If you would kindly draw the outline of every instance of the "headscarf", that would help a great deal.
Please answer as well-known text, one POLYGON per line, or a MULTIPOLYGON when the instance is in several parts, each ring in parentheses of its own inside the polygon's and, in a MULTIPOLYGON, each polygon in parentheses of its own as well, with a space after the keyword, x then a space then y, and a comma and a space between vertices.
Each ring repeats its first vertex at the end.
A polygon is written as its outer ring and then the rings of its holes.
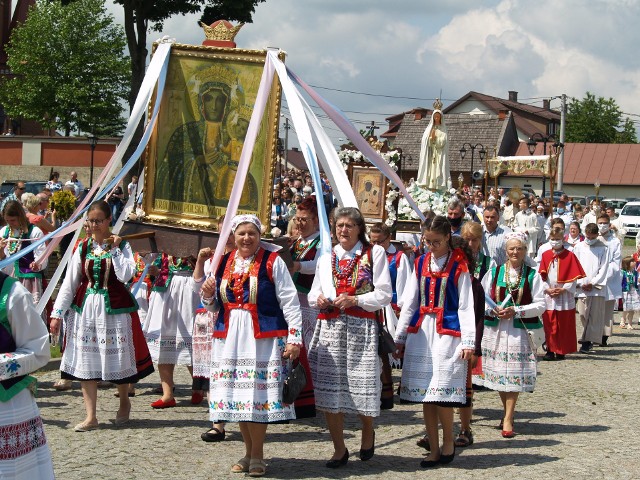
POLYGON ((253 224, 257 228, 259 232, 262 232, 262 225, 259 219, 256 215, 252 214, 241 214, 235 216, 232 221, 231 226, 231 230, 234 234, 239 225, 245 223, 249 223, 253 224))
POLYGON ((511 240, 516 240, 526 247, 527 247, 527 236, 525 233, 512 231, 512 232, 506 234, 505 237, 505 244, 511 240))

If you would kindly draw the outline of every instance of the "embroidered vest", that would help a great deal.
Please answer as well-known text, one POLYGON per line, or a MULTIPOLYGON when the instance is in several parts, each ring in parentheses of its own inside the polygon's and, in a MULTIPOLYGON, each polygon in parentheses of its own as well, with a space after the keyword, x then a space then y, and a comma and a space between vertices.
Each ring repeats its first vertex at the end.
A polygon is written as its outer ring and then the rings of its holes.
POLYGON ((393 293, 392 294, 391 306, 396 310, 398 309, 397 304, 398 300, 397 295, 397 284, 398 266, 401 260, 404 253, 403 251, 395 251, 397 253, 387 254, 387 258, 388 262, 391 279, 392 289, 393 293))
MULTIPOLYGON (((533 299, 531 288, 536 271, 525 264, 521 280, 517 291, 511 291, 512 298, 507 303, 504 307, 527 305, 531 304, 533 299)), ((501 304, 507 294, 506 282, 504 282, 505 264, 491 269, 493 278, 491 287, 490 296, 497 304, 501 304)), ((539 317, 523 317, 521 318, 514 318, 514 327, 521 328, 535 329, 542 328, 542 324, 539 317)), ((500 320, 498 318, 485 316, 484 324, 490 326, 497 326, 500 320)))
POLYGON ((427 314, 435 314, 436 320, 436 332, 442 335, 461 336, 458 314, 459 300, 458 283, 460 274, 469 271, 465 255, 460 249, 454 249, 448 262, 440 272, 430 272, 431 253, 424 254, 416 260, 415 273, 418 279, 419 299, 420 308, 414 314, 408 326, 408 333, 417 333, 420 329, 422 322, 427 314))
POLYGON ((154 265, 158 267, 159 271, 152 287, 152 291, 163 292, 167 290, 174 275, 179 272, 188 272, 192 273, 194 269, 193 263, 190 257, 174 257, 164 253, 154 261, 154 265))
POLYGON ((229 325, 229 316, 232 309, 246 309, 252 317, 255 339, 283 336, 288 335, 288 326, 278 302, 275 285, 273 281, 273 263, 278 256, 277 252, 267 252, 263 249, 259 248, 248 276, 242 286, 242 298, 236 298, 236 294, 232 288, 232 268, 237 250, 232 251, 224 256, 216 273, 217 295, 217 300, 220 307, 214 327, 213 337, 218 338, 226 338, 229 325))
MULTIPOLYGON (((82 265, 82 278, 71 306, 76 312, 81 313, 88 294, 99 294, 104 297, 105 307, 107 314, 135 313, 139 308, 136 301, 124 283, 119 281, 113 269, 111 253, 107 252, 100 256, 94 255, 92 249, 93 239, 89 238, 83 241, 79 246, 82 265)), ((123 241, 121 249, 127 244, 123 241)))
POLYGON ((474 277, 479 280, 483 280, 482 279, 489 269, 491 258, 490 256, 486 255, 480 250, 478 260, 476 264, 476 268, 474 273, 474 277))
MULTIPOLYGON (((43 272, 39 271, 33 271, 30 267, 31 263, 35 261, 35 251, 31 251, 19 259, 14 262, 14 276, 17 278, 43 278, 43 272)), ((30 238, 32 234, 34 226, 30 224, 27 233, 23 232, 20 237, 21 241, 18 250, 28 247, 34 240, 30 238)), ((9 238, 11 229, 8 225, 2 237, 6 239, 9 238)))
MULTIPOLYGON (((356 295, 368 293, 374 290, 373 279, 373 269, 372 248, 368 247, 356 261, 351 275, 343 279, 336 277, 334 263, 338 261, 334 252, 332 255, 332 267, 334 271, 333 279, 337 296, 344 292, 348 295, 356 295)), ((377 312, 369 312, 360 307, 356 306, 345 309, 344 314, 356 317, 374 319, 382 321, 377 312)), ((338 317, 341 313, 339 309, 335 308, 330 308, 320 312, 318 319, 324 320, 338 317)))
MULTIPOLYGON (((11 326, 8 320, 7 309, 7 303, 9 294, 17 279, 12 278, 1 272, 0 273, 0 353, 5 354, 15 352, 17 348, 12 332, 11 326)), ((36 378, 26 375, 20 375, 0 381, 0 402, 6 402, 12 398, 21 391, 28 387, 35 388, 36 378)), ((16 372, 20 364, 16 361, 8 361, 5 366, 7 373, 16 372)), ((15 312, 19 315, 22 312, 15 312)))
POLYGON ((622 270, 622 288, 623 292, 628 293, 630 290, 638 288, 638 273, 635 271, 628 271, 622 270))
MULTIPOLYGON (((296 240, 290 250, 293 261, 310 261, 315 258, 320 240, 320 235, 304 246, 301 245, 300 239, 296 240)), ((299 272, 296 272, 291 276, 296 286, 297 291, 301 293, 308 294, 311 288, 315 274, 303 274, 299 272)))

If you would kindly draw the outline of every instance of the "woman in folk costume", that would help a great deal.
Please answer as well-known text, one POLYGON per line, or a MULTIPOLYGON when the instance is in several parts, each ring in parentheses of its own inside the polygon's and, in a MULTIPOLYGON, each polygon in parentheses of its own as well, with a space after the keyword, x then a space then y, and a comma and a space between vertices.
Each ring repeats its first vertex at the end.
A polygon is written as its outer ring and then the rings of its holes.
POLYGON ((117 384, 120 404, 115 420, 116 426, 128 423, 131 406, 127 393, 128 383, 134 383, 153 372, 153 367, 137 315, 138 306, 125 284, 134 274, 135 264, 130 246, 118 236, 110 234, 111 210, 105 201, 96 201, 90 205, 87 216, 89 222, 92 226, 92 235, 81 242, 74 253, 55 303, 50 324, 51 335, 59 334, 61 321, 65 312, 71 307, 73 313, 68 316, 65 325, 65 348, 61 362, 62 378, 80 381, 86 410, 86 419, 75 427, 76 432, 84 432, 97 429, 99 425, 96 415, 97 383, 100 379, 117 384))
MULTIPOLYGON (((455 441, 456 447, 464 447, 472 445, 474 440, 471 426, 473 399, 473 376, 482 377, 481 346, 484 329, 484 317, 485 303, 484 290, 481 284, 481 280, 488 269, 496 265, 491 258, 482 254, 482 246, 483 230, 481 224, 474 222, 467 222, 462 226, 461 237, 453 237, 453 244, 456 248, 459 238, 464 244, 460 247, 465 253, 470 268, 474 306, 475 325, 476 329, 475 340, 475 349, 468 366, 466 387, 467 405, 459 409, 461 426, 459 434, 455 441)), ((476 379, 477 384, 482 385, 482 379, 476 379)))
POLYGON ((492 390, 498 391, 504 408, 504 415, 500 424, 503 438, 514 438, 514 414, 519 392, 533 392, 536 380, 536 354, 531 345, 527 329, 543 328, 539 318, 545 309, 545 300, 542 280, 536 271, 525 263, 528 240, 526 234, 515 232, 506 235, 506 244, 507 262, 501 266, 493 268, 483 277, 482 284, 486 293, 497 305, 494 309, 487 308, 482 346, 484 386, 492 390))
POLYGON ((54 474, 51 456, 45 436, 43 424, 38 408, 34 399, 36 388, 36 378, 27 375, 46 365, 50 357, 48 331, 36 310, 30 293, 15 279, 0 272, 0 355, 0 442, 2 446, 0 450, 0 478, 13 479, 54 479, 54 474))
POLYGON ((381 363, 378 354, 378 324, 381 320, 381 310, 390 302, 392 295, 391 283, 384 248, 367 242, 365 219, 357 208, 346 207, 335 209, 333 229, 338 241, 331 256, 320 257, 311 291, 308 296, 310 305, 317 306, 321 310, 309 353, 317 406, 323 412, 333 441, 334 453, 326 464, 327 468, 337 468, 347 464, 350 455, 344 440, 344 414, 358 414, 362 426, 360 460, 365 461, 373 457, 375 448, 374 418, 380 414, 381 375, 381 363))
POLYGON ((455 453, 453 430, 453 407, 465 406, 467 402, 466 391, 468 360, 472 358, 475 345, 474 301, 467 259, 463 251, 452 247, 451 225, 445 216, 436 216, 427 219, 423 224, 423 241, 431 250, 416 260, 414 270, 405 291, 404 302, 395 337, 399 356, 404 356, 400 393, 401 400, 422 404, 425 424, 431 452, 421 463, 422 468, 430 468, 453 461, 455 453), (443 429, 443 441, 441 447, 439 441, 438 426, 439 421, 443 429))
MULTIPOLYGON (((30 223, 20 202, 16 201, 8 201, 2 213, 7 224, 0 231, 0 260, 11 256, 43 236, 42 230, 30 223)), ((47 259, 43 260, 41 264, 37 264, 35 260, 45 251, 46 246, 43 242, 34 250, 15 261, 13 265, 5 268, 5 273, 18 279, 33 296, 34 303, 38 303, 43 293, 43 273, 47 265, 47 259)))
MULTIPOLYGON (((173 256, 164 252, 156 258, 150 273, 156 276, 149 299, 149 305, 143 329, 153 361, 157 364, 161 382, 162 397, 150 404, 155 409, 171 408, 177 406, 174 394, 174 370, 176 365, 185 365, 191 372, 192 358, 192 333, 195 311, 199 303, 198 295, 194 292, 191 282, 195 264, 194 256, 184 257, 173 256)), ((191 404, 199 404, 204 397, 197 392, 192 392, 191 404)))
POLYGON ((320 238, 317 204, 315 197, 308 197, 298 205, 293 221, 297 226, 299 235, 290 248, 293 264, 290 271, 297 290, 302 313, 302 317, 305 345, 308 349, 314 333, 318 313, 318 309, 310 306, 307 297, 313 283, 318 258, 320 238))
POLYGON ((434 110, 427 128, 422 136, 421 145, 418 176, 416 182, 420 186, 435 190, 442 190, 446 189, 450 180, 450 173, 448 157, 448 152, 449 148, 447 131, 442 110, 442 102, 438 99, 434 104, 434 110))
MULTIPOLYGON (((215 322, 217 318, 217 312, 206 309, 201 302, 196 311, 194 322, 192 340, 193 375, 192 388, 193 392, 197 392, 201 395, 209 395, 211 366, 211 349, 215 322)), ((200 296, 202 284, 206 278, 214 276, 212 258, 214 251, 207 246, 199 251, 193 275, 193 287, 200 296)), ((206 442, 219 442, 226 438, 225 422, 219 422, 213 424, 211 429, 201 434, 201 439, 206 442)), ((227 240, 224 253, 229 253, 235 249, 234 235, 230 235, 227 240)), ((221 229, 225 215, 222 215, 218 220, 218 233, 221 229)))
POLYGON ((293 405, 283 403, 283 382, 288 374, 287 359, 297 360, 302 345, 301 318, 297 292, 285 263, 276 252, 267 250, 274 247, 260 241, 261 223, 255 215, 238 215, 233 219, 231 227, 237 248, 223 257, 214 277, 207 278, 202 285, 202 300, 206 307, 218 312, 213 334, 209 403, 212 422, 238 422, 245 446, 245 455, 230 468, 233 473, 248 472, 250 476, 263 476, 266 472, 263 448, 268 424, 296 419, 293 405))
MULTIPOLYGON (((371 244, 382 246, 386 251, 392 287, 392 296, 391 303, 384 308, 384 326, 392 337, 394 337, 402 303, 402 294, 412 272, 411 265, 403 250, 398 250, 391 242, 391 232, 388 226, 381 222, 372 225, 370 229, 371 244)), ((393 386, 392 367, 401 368, 402 361, 393 357, 392 354, 381 355, 382 363, 382 382, 381 409, 391 409, 394 405, 394 393, 393 386)))
POLYGON ((545 295, 546 309, 543 315, 543 321, 547 351, 543 360, 563 360, 566 354, 577 352, 577 345, 575 300, 577 279, 585 278, 585 273, 577 257, 570 251, 565 249, 563 240, 564 228, 556 224, 551 230, 549 243, 551 248, 542 254, 538 271, 543 281, 543 286, 545 295))

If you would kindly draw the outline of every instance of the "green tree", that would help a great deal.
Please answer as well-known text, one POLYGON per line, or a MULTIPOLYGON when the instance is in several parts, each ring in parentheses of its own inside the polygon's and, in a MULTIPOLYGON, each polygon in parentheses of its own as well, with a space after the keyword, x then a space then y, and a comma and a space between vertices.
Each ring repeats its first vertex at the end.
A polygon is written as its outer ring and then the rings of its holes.
POLYGON ((581 100, 573 98, 568 106, 566 136, 566 141, 572 143, 637 143, 637 135, 633 123, 629 118, 623 119, 623 114, 613 98, 596 97, 593 93, 587 92, 585 98, 581 100))
MULTIPOLYGON (((266 0, 114 0, 115 3, 122 5, 124 12, 124 25, 131 62, 131 89, 129 99, 129 104, 132 109, 144 77, 147 58, 149 53, 147 47, 147 35, 150 28, 155 31, 161 31, 164 21, 175 15, 182 15, 201 12, 202 6, 206 5, 203 20, 208 24, 217 19, 223 19, 248 23, 252 23, 252 15, 257 5, 266 0)), ((68 2, 74 0, 64 0, 68 2)))
POLYGON ((104 7, 104 0, 79 0, 64 8, 59 0, 38 0, 35 6, 31 8, 24 24, 14 30, 7 48, 8 62, 14 77, 4 82, 0 89, 0 101, 11 116, 35 120, 47 127, 64 131, 67 137, 74 129, 103 135, 115 135, 121 132, 124 124, 121 102, 128 98, 129 60, 125 53, 126 42, 122 28, 116 25, 104 7))

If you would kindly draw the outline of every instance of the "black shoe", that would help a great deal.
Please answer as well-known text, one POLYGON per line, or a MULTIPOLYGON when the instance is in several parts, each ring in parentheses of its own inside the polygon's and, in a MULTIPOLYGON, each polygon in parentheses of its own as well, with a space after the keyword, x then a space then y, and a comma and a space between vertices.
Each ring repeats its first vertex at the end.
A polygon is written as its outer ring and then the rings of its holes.
POLYGON ((453 453, 449 455, 445 455, 441 454, 439 461, 440 464, 448 464, 452 462, 455 456, 455 443, 454 445, 454 449, 453 453))
POLYGON ((543 360, 548 361, 553 361, 557 358, 556 357, 555 353, 549 351, 543 356, 543 360))
POLYGON ((592 347, 593 349, 591 342, 587 342, 585 341, 579 351, 579 353, 585 354, 589 354, 592 353, 592 347))
POLYGON ((214 427, 207 431, 201 434, 201 439, 206 442, 215 442, 224 441, 226 433, 223 429, 221 432, 218 428, 214 427))
POLYGON ((560 360, 565 360, 566 356, 565 355, 557 354, 556 355, 556 360, 562 361, 560 360))
POLYGON ((421 467, 424 468, 432 468, 437 466, 440 464, 440 460, 422 460, 420 464, 421 467))
POLYGON ((364 450, 366 449, 360 449, 360 457, 361 461, 367 461, 371 459, 374 455, 375 449, 375 430, 373 433, 373 443, 371 448, 364 450))
POLYGON ((348 449, 345 449, 345 452, 342 458, 335 460, 330 460, 326 463, 326 467, 334 469, 338 468, 347 464, 349 458, 349 454, 348 449))
POLYGON ((423 437, 416 442, 417 446, 418 446, 427 450, 430 451, 430 444, 429 440, 428 435, 424 435, 423 437))
POLYGON ((608 336, 603 336, 602 339, 602 341, 600 345, 601 347, 605 347, 609 345, 607 345, 608 336))

